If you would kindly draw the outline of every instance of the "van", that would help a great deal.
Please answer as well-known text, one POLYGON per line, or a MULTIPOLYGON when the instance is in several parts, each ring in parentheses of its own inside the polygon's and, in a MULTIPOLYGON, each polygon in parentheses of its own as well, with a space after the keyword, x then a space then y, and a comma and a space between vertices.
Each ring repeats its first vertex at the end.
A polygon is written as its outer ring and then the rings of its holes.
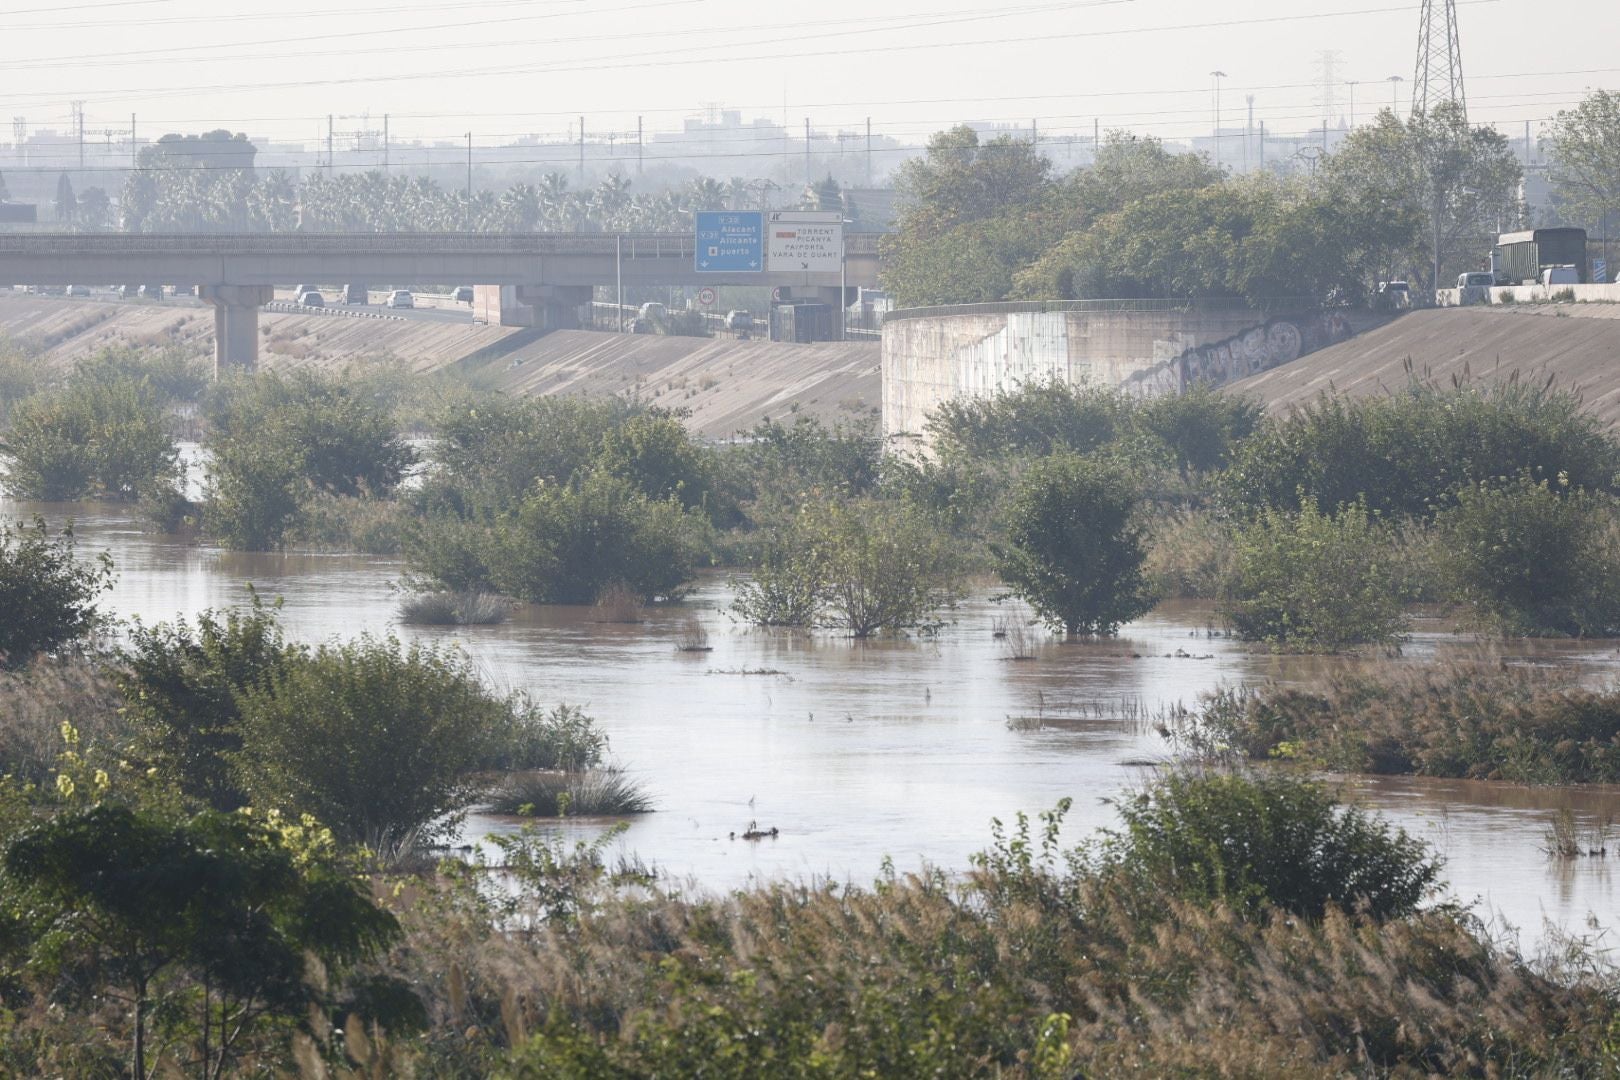
POLYGON ((1576 267, 1572 265, 1547 266, 1542 269, 1541 284, 1545 286, 1559 286, 1579 284, 1579 277, 1576 267))
POLYGON ((363 284, 344 284, 342 288, 342 295, 341 302, 347 304, 367 305, 369 301, 369 295, 367 286, 363 284))
POLYGON ((1488 304, 1492 301, 1490 290, 1495 284, 1495 275, 1488 271, 1482 272, 1468 272, 1458 275, 1457 282, 1458 305, 1467 305, 1479 303, 1488 304))

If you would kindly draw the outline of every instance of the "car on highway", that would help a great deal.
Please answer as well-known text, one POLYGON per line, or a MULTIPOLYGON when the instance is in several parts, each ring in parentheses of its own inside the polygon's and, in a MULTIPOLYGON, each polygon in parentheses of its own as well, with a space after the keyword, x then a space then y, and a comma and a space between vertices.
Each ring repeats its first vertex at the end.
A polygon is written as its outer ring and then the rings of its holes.
POLYGON ((70 297, 89 297, 92 295, 89 287, 82 285, 70 285, 66 287, 65 294, 70 297))
POLYGON ((124 298, 137 298, 140 294, 140 287, 132 284, 124 284, 119 289, 120 295, 124 298))
POLYGON ((746 331, 754 328, 754 321, 750 312, 743 310, 732 310, 726 314, 724 324, 726 329, 733 331, 746 331))
POLYGON ((161 285, 154 285, 148 284, 140 287, 139 292, 140 296, 147 299, 160 300, 164 297, 164 287, 161 285))
POLYGON ((411 292, 404 290, 393 290, 386 300, 386 306, 391 309, 404 308, 414 308, 414 298, 411 292))
POLYGON ((366 284, 345 284, 342 288, 342 303, 351 304, 365 305, 369 303, 369 293, 366 284))
POLYGON ((451 297, 454 302, 471 304, 474 299, 474 291, 473 287, 464 285, 455 288, 452 292, 451 297))
POLYGON ((1412 308, 1412 298, 1408 282, 1401 280, 1380 282, 1377 287, 1375 306, 1381 310, 1404 310, 1412 308))
POLYGON ((312 289, 308 289, 299 294, 297 302, 302 306, 309 307, 324 307, 325 303, 323 295, 319 291, 312 289))

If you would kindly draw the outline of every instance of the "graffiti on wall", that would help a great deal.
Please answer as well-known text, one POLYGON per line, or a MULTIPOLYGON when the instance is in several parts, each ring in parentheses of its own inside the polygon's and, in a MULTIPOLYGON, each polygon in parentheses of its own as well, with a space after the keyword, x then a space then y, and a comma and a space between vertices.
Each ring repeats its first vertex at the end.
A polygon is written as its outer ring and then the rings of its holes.
POLYGON ((1219 387, 1294 360, 1306 354, 1351 337, 1353 331, 1347 319, 1339 312, 1321 312, 1308 315, 1291 315, 1274 318, 1223 341, 1196 347, 1133 377, 1128 388, 1143 396, 1178 393, 1198 384, 1219 387))

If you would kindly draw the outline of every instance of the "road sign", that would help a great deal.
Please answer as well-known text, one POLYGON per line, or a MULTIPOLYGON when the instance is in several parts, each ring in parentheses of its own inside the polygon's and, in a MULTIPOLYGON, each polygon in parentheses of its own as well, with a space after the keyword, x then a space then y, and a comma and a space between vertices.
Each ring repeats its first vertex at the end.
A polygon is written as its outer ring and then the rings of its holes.
POLYGON ((799 211, 772 211, 769 215, 769 233, 767 243, 767 262, 772 272, 839 272, 843 264, 843 217, 841 212, 799 211))
POLYGON ((714 289, 709 287, 703 287, 698 293, 698 300, 701 305, 706 307, 711 306, 716 302, 716 294, 714 289))
POLYGON ((695 215, 696 240, 695 251, 695 271, 711 273, 761 272, 764 268, 764 215, 760 212, 731 212, 697 211, 695 215))
POLYGON ((773 302, 782 302, 787 293, 782 286, 777 286, 772 289, 771 298, 773 302))
POLYGON ((1592 276, 1594 283, 1607 283, 1607 274, 1606 261, 1602 259, 1595 259, 1592 264, 1593 272, 1592 276))

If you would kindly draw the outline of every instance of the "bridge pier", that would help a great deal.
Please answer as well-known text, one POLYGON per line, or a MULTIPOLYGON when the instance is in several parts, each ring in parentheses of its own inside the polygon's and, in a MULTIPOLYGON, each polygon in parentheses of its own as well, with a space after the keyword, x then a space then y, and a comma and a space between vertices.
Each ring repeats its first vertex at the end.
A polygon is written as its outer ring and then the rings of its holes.
POLYGON ((259 343, 258 320, 259 308, 273 298, 272 286, 248 286, 220 285, 200 287, 200 296, 215 306, 215 378, 233 370, 250 372, 256 369, 259 343))

